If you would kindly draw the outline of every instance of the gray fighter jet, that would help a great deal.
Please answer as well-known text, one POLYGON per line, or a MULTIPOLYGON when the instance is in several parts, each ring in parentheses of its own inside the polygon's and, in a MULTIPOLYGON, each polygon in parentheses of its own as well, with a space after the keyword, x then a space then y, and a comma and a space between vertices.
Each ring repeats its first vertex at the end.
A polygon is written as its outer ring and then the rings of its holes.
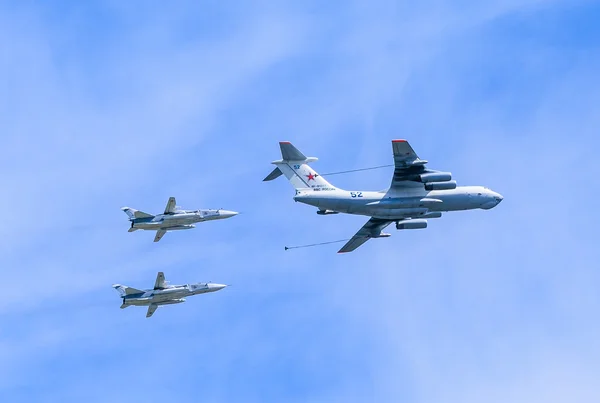
POLYGON ((195 223, 214 220, 229 218, 238 214, 237 212, 219 209, 220 210, 182 210, 176 205, 176 201, 174 197, 170 197, 163 214, 153 215, 146 213, 127 207, 121 209, 128 215, 131 226, 128 232, 133 232, 137 230, 153 230, 157 232, 153 242, 159 242, 167 231, 182 230, 186 230, 195 228, 195 223))
POLYGON ((390 237, 381 231, 390 224, 395 222, 397 230, 427 228, 427 219, 440 218, 443 212, 476 209, 492 209, 504 199, 501 195, 487 188, 479 186, 457 186, 450 173, 433 170, 426 168, 427 161, 420 159, 406 140, 392 140, 395 168, 390 188, 380 192, 366 191, 345 191, 332 185, 311 168, 308 164, 318 160, 313 157, 308 158, 289 142, 279 142, 283 159, 272 162, 277 166, 263 181, 270 181, 284 174, 296 190, 295 201, 318 207, 317 214, 323 215, 343 213, 362 215, 371 217, 367 223, 340 249, 339 253, 352 252, 371 238, 390 237))
POLYGON ((184 285, 168 285, 163 272, 159 272, 153 289, 146 290, 142 290, 118 284, 111 286, 118 291, 123 301, 120 307, 122 309, 132 306, 148 306, 146 317, 151 317, 159 306, 182 303, 185 302, 185 297, 206 293, 218 291, 226 287, 227 285, 211 283, 200 283, 184 285))

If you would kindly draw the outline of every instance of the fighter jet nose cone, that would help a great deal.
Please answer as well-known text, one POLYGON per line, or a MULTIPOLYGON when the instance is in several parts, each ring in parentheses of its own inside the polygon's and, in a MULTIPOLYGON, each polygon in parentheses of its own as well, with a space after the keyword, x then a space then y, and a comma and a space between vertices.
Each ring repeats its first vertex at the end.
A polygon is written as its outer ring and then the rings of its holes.
POLYGON ((219 214, 222 218, 230 218, 235 216, 239 214, 238 212, 225 210, 221 210, 220 209, 219 214))
POLYGON ((227 285, 221 284, 209 284, 209 288, 213 291, 217 291, 221 290, 226 287, 227 287, 227 285))
POLYGON ((498 204, 504 200, 502 199, 504 199, 502 195, 498 194, 496 194, 495 197, 495 199, 497 203, 498 204))

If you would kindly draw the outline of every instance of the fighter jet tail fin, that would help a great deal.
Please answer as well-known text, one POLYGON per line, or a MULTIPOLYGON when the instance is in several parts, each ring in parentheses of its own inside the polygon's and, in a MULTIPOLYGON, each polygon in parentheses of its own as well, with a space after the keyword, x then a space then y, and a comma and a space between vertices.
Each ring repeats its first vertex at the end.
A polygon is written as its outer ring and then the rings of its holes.
POLYGON ((118 291, 121 297, 123 297, 127 295, 136 294, 142 294, 145 292, 143 291, 135 288, 122 285, 118 284, 114 284, 112 287, 118 291))
POLYGON ((292 144, 289 142, 280 142, 280 146, 282 159, 272 162, 277 166, 263 181, 270 181, 275 179, 284 174, 295 189, 317 188, 323 190, 332 190, 337 189, 327 181, 308 165, 318 160, 316 157, 307 157, 292 144))
POLYGON ((120 209, 125 212, 129 217, 130 219, 147 218, 152 218, 155 216, 150 214, 137 210, 127 207, 124 207, 120 209))

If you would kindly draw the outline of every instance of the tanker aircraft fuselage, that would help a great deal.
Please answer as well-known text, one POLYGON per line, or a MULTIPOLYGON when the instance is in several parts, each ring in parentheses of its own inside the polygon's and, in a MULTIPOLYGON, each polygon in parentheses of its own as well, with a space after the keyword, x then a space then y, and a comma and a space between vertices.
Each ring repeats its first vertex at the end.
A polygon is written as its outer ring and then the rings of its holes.
POLYGON ((295 201, 310 205, 319 208, 321 214, 330 214, 334 212, 368 216, 380 219, 389 219, 398 220, 420 216, 420 218, 439 218, 439 213, 445 212, 478 209, 491 209, 502 201, 502 196, 487 188, 479 186, 461 186, 454 189, 426 191, 422 188, 409 188, 401 190, 392 189, 384 191, 347 191, 339 189, 328 191, 316 191, 312 189, 298 190, 294 198, 295 201))

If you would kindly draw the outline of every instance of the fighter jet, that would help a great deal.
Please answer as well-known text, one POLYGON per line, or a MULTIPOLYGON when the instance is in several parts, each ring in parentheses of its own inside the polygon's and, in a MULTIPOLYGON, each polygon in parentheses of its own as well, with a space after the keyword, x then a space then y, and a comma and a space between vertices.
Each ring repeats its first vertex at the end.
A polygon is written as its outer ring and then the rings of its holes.
POLYGON ((284 174, 296 190, 294 201, 307 204, 318 208, 317 214, 323 215, 343 213, 370 216, 369 220, 337 253, 352 252, 370 239, 392 236, 381 231, 394 222, 397 230, 427 228, 427 219, 440 218, 443 212, 477 209, 492 209, 504 199, 501 195, 485 187, 477 186, 464 186, 458 187, 450 172, 442 172, 426 168, 427 161, 420 159, 406 140, 393 140, 392 145, 395 168, 390 188, 383 191, 348 191, 336 188, 311 168, 308 164, 318 160, 313 157, 307 157, 289 142, 280 142, 282 159, 272 162, 276 167, 263 181, 270 181, 284 174))
POLYGON ((123 301, 120 307, 122 309, 132 306, 148 306, 146 317, 151 317, 159 306, 182 303, 186 301, 185 297, 206 293, 218 291, 226 287, 227 285, 211 283, 201 283, 182 285, 168 285, 163 272, 158 272, 155 284, 153 289, 146 290, 142 290, 118 284, 111 286, 118 291, 123 301))
POLYGON ((153 230, 157 232, 153 242, 159 242, 167 231, 194 229, 195 223, 214 220, 229 218, 238 214, 237 212, 219 209, 220 210, 182 210, 176 205, 176 201, 174 197, 170 197, 163 214, 153 215, 146 213, 127 207, 120 208, 129 216, 131 226, 128 232, 133 232, 137 230, 153 230))

